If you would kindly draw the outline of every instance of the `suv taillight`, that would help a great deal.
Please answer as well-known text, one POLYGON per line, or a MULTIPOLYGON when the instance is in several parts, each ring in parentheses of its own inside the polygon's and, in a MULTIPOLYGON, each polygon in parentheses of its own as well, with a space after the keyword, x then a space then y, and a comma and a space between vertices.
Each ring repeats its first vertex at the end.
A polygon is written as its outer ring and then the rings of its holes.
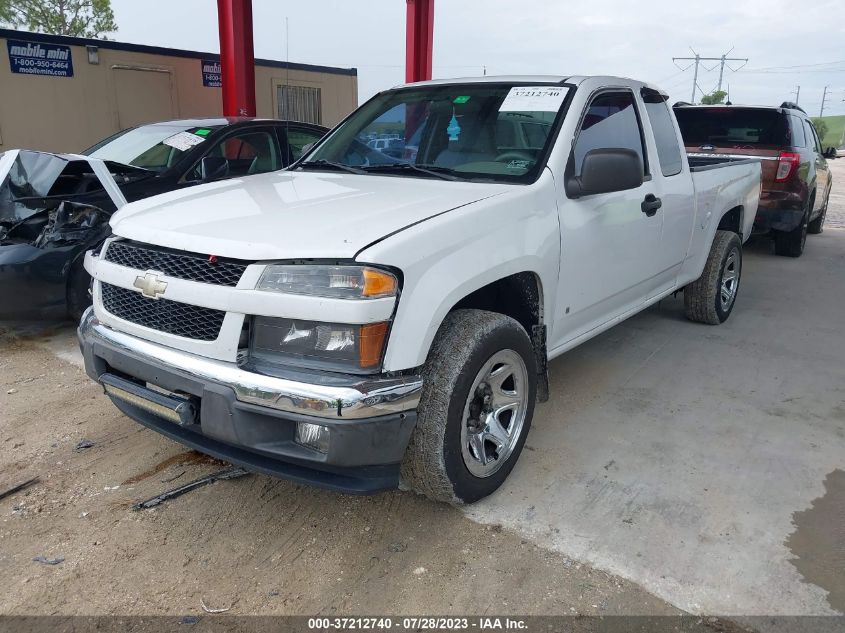
POLYGON ((781 151, 778 156, 778 164, 775 178, 775 182, 785 182, 794 174, 797 169, 800 162, 800 154, 792 152, 781 151))

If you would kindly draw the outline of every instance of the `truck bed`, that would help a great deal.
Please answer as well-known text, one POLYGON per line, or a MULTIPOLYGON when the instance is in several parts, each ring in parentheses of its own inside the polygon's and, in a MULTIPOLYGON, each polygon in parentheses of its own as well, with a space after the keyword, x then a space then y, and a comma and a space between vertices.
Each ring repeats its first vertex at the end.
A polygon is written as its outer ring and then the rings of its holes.
POLYGON ((748 163, 755 162, 760 162, 760 159, 755 157, 741 158, 733 156, 714 154, 707 154, 689 153, 688 156, 690 171, 697 172, 748 163))

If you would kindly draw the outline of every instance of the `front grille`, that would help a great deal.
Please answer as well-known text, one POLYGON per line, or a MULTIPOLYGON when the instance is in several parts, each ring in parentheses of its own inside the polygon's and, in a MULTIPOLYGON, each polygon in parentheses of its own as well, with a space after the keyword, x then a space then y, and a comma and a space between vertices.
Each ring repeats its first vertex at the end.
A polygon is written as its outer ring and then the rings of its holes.
POLYGON ((170 334, 201 341, 213 341, 217 339, 225 315, 224 311, 186 304, 166 299, 150 299, 135 291, 101 282, 101 295, 103 307, 114 316, 136 324, 170 334))
POLYGON ((143 271, 153 270, 175 278, 204 283, 235 287, 247 268, 247 263, 216 258, 211 262, 209 256, 193 253, 185 253, 129 241, 114 241, 107 246, 105 260, 123 266, 143 271))

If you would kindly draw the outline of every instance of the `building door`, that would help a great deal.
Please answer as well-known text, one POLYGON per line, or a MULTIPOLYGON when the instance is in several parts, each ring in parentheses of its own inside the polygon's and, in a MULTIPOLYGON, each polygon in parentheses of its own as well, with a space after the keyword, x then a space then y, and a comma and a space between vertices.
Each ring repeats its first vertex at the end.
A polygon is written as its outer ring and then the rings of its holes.
POLYGON ((126 66, 114 66, 113 73, 119 128, 124 129, 138 125, 158 121, 164 121, 176 118, 174 103, 171 71, 166 69, 126 66))

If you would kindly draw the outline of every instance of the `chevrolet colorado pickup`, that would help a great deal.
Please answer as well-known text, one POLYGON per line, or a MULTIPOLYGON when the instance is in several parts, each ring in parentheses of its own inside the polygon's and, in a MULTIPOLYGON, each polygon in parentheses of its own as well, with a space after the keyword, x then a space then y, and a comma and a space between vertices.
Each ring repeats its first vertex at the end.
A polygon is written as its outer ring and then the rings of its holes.
POLYGON ((127 416, 181 443, 255 471, 348 492, 366 493, 405 485, 436 500, 470 504, 502 485, 521 453, 537 402, 548 398, 547 362, 671 293, 683 290, 686 314, 693 321, 719 325, 735 307, 742 269, 742 245, 750 234, 760 194, 760 161, 727 157, 688 158, 665 92, 641 82, 616 77, 528 76, 433 81, 402 86, 378 94, 354 112, 286 171, 213 183, 128 204, 110 219, 114 235, 85 259, 93 279, 94 307, 85 314, 78 330, 87 372, 127 416), (413 140, 413 150, 396 158, 366 144, 380 134, 413 140))

